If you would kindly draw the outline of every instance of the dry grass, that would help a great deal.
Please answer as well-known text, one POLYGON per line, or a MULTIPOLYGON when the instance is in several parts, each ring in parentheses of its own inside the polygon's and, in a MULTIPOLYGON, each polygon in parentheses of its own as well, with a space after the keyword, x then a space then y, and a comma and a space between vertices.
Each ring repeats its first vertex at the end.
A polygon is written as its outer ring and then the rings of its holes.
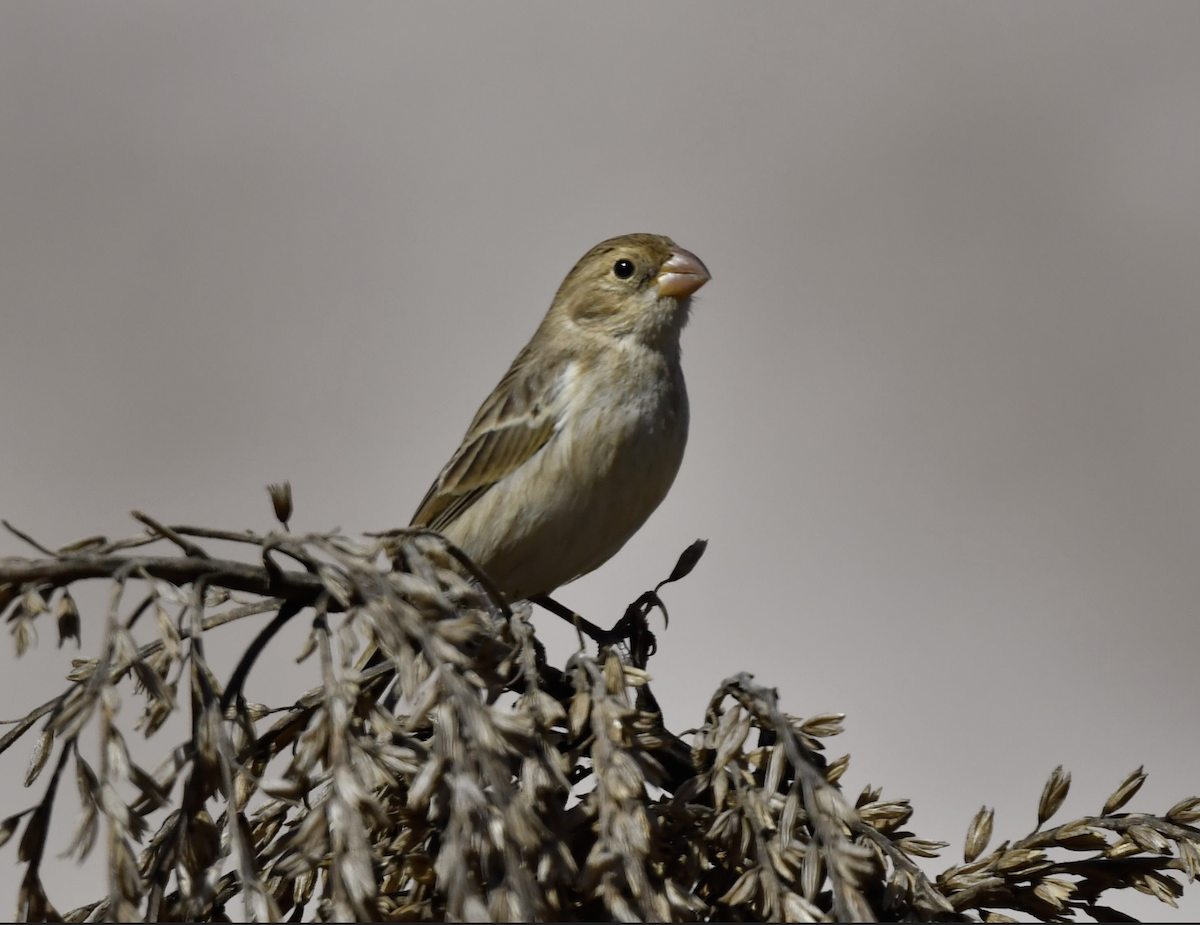
MULTIPOLYGON (((21 920, 223 920, 235 898, 257 920, 898 920, 1005 921, 998 908, 1055 921, 1079 912, 1110 921, 1120 914, 1099 903, 1105 891, 1134 888, 1171 903, 1200 870, 1200 799, 1183 800, 1161 817, 1120 812, 1146 777, 1139 768, 1096 815, 1043 830, 1065 797, 1071 777, 1056 769, 1040 799, 1037 831, 985 853, 994 820, 984 807, 968 829, 963 862, 930 879, 915 862, 947 846, 904 831, 912 807, 869 787, 853 802, 837 786, 849 756, 827 763, 821 741, 841 731, 841 715, 793 717, 779 711, 775 693, 741 673, 715 691, 689 743, 664 728, 645 668, 655 645, 643 619, 658 597, 650 591, 627 614, 631 644, 578 652, 562 670, 548 664, 524 609, 504 606, 460 553, 435 534, 409 531, 361 538, 286 532, 291 494, 277 486, 271 494, 283 531, 265 535, 164 525, 140 514, 146 533, 113 543, 99 537, 56 551, 35 544, 41 557, 0 559, 0 607, 23 654, 53 613, 60 639, 79 637, 81 618, 68 587, 87 578, 109 581, 112 589, 97 657, 77 660, 63 693, 31 711, 0 739, 0 752, 28 735, 33 751, 26 784, 45 779, 41 801, 0 824, 0 840, 17 835, 17 860, 26 867, 16 913, 21 920), (84 807, 70 850, 81 860, 99 854, 108 871, 108 895, 63 915, 55 910, 39 875, 56 794, 71 769, 84 807), (273 633, 293 618, 311 621, 309 644, 316 686, 293 704, 246 704, 241 685, 273 633), (226 685, 210 670, 204 648, 225 623, 273 614, 226 685), (178 711, 190 720, 190 734, 151 772, 136 765, 125 744, 132 725, 147 736, 178 711), (199 544, 208 538, 246 544, 258 563, 213 558, 199 544), (100 753, 89 762, 79 742, 85 728, 99 731, 100 753), (360 668, 360 654, 372 643, 383 656, 360 668), (175 550, 147 555, 156 542, 175 550), (140 717, 121 706, 141 702, 140 717)), ((687 552, 670 579, 684 578, 704 548, 687 552)))

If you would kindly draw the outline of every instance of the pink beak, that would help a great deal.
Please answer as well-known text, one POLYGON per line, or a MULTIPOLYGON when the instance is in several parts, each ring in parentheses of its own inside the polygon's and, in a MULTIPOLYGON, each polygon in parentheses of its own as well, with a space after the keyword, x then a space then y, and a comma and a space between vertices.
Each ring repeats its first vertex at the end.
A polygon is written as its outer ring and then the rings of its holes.
POLYGON ((711 279, 711 275, 703 263, 691 252, 677 246, 672 248, 672 254, 662 266, 656 278, 660 296, 683 298, 691 295, 711 279))

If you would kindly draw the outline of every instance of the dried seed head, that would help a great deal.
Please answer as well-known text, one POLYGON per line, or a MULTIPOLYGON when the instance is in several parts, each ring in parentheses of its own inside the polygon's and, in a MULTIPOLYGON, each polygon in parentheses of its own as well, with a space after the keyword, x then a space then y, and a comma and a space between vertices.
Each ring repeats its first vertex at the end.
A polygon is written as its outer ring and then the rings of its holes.
POLYGON ((723 716, 718 727, 717 752, 714 764, 715 768, 722 768, 736 755, 740 754, 751 727, 752 720, 749 714, 744 712, 740 706, 735 706, 723 716))
POLYGON ((813 846, 805 854, 802 862, 801 879, 802 892, 805 898, 811 902, 816 899, 821 883, 824 878, 824 867, 822 853, 813 846))
POLYGON ((89 680, 94 672, 98 664, 98 660, 94 658, 82 659, 72 659, 72 669, 67 676, 67 680, 75 682, 85 682, 89 680))
POLYGON ((1180 839, 1177 843, 1181 862, 1190 882, 1194 882, 1200 875, 1200 845, 1197 841, 1186 839, 1180 839))
POLYGON ((1039 802, 1038 815, 1038 823, 1039 827, 1055 814, 1061 806, 1069 790, 1071 779, 1070 773, 1063 770, 1063 766, 1059 765, 1052 771, 1045 785, 1039 802))
POLYGON ((275 515, 285 530, 289 529, 289 523, 293 513, 293 502, 292 491, 289 480, 278 484, 271 484, 267 486, 275 515))
POLYGON ((1164 854, 1170 854, 1170 844, 1164 836, 1148 825, 1136 824, 1129 827, 1126 833, 1128 837, 1138 844, 1141 849, 1149 853, 1164 854))
POLYGON ((748 904, 754 897, 758 887, 760 874, 760 868, 752 867, 743 872, 730 889, 716 902, 729 906, 748 904))
POLYGON ((604 668, 605 686, 608 694, 616 695, 625 689, 625 677, 621 661, 615 650, 610 650, 604 668))
POLYGON ((569 713, 569 728, 572 739, 576 739, 581 735, 591 711, 591 697, 587 691, 577 691, 572 698, 569 713))
POLYGON ((893 829, 903 824, 911 817, 913 810, 908 799, 868 803, 858 809, 862 820, 878 830, 884 830, 893 829))
POLYGON ((1106 857, 1112 859, 1119 859, 1132 856, 1140 853, 1143 849, 1131 837, 1124 836, 1112 845, 1105 853, 1106 857))
POLYGON ((708 540, 698 539, 689 546, 680 556, 669 577, 662 582, 656 587, 656 591, 664 584, 678 581, 690 574, 706 550, 708 540))
POLYGON ((15 832, 19 824, 25 813, 18 813, 4 819, 0 824, 0 847, 7 843, 15 832))
POLYGON ((1055 835, 1055 844, 1073 851, 1093 851, 1104 850, 1108 847, 1108 843, 1105 831, 1087 824, 1086 820, 1078 820, 1059 829, 1055 835))
POLYGON ((1178 909, 1174 898, 1182 894, 1182 887, 1174 880, 1156 871, 1151 871, 1133 879, 1132 884, 1135 889, 1152 896, 1178 909))
POLYGON ((27 788, 36 780, 53 750, 54 738, 54 731, 48 728, 40 736, 31 757, 24 784, 27 788))
POLYGON ((844 730, 843 722, 846 716, 841 713, 828 713, 816 715, 807 719, 801 724, 800 729, 805 734, 817 738, 831 737, 841 734, 844 730))
POLYGON ((774 794, 779 789, 786 763, 784 742, 778 740, 771 749, 766 774, 764 780, 764 790, 769 794, 774 794))
POLYGON ((969 827, 964 848, 964 861, 970 865, 982 852, 989 842, 993 832, 994 810, 983 806, 974 817, 969 827))
POLYGON ((36 644, 37 638, 36 630, 31 619, 25 613, 18 611, 16 617, 12 623, 11 632, 14 638, 16 653, 19 658, 36 644))
POLYGON ((1045 852, 1037 849, 1014 849, 1006 852, 1000 857, 996 864, 997 871, 1009 876, 1028 875, 1051 865, 1045 858, 1045 852))
MULTIPOLYGON (((335 625, 321 620, 309 640, 320 656, 321 683, 288 707, 264 735, 253 724, 271 711, 258 704, 230 714, 231 727, 207 701, 221 689, 203 655, 166 611, 182 605, 197 635, 208 632, 188 581, 178 587, 132 567, 116 584, 148 582, 160 627, 124 620, 135 605, 115 595, 102 661, 76 661, 70 689, 35 749, 29 777, 43 773, 58 746, 94 719, 104 728, 99 775, 75 756, 83 815, 69 852, 84 856, 108 823, 112 897, 68 914, 70 920, 118 918, 142 911, 149 886, 174 871, 179 889, 160 901, 162 919, 216 918, 240 889, 252 916, 273 921, 307 903, 307 917, 406 920, 467 913, 501 920, 569 917, 582 899, 610 918, 667 920, 708 918, 718 900, 754 919, 863 919, 871 912, 863 897, 880 895, 889 918, 931 919, 953 914, 948 893, 966 914, 1004 921, 983 908, 987 879, 1016 887, 1018 914, 1059 912, 1092 897, 1099 882, 1081 874, 1077 885, 1047 878, 1057 858, 1003 844, 988 855, 994 812, 984 806, 970 823, 961 865, 933 884, 914 867, 897 871, 895 860, 933 856, 943 845, 899 830, 913 812, 907 800, 881 801, 879 789, 867 786, 853 810, 835 787, 849 756, 818 766, 807 751, 842 728, 838 713, 802 719, 780 713, 776 694, 740 674, 720 687, 693 742, 690 768, 645 695, 650 675, 606 650, 599 658, 580 652, 560 675, 552 673, 522 607, 510 623, 485 611, 434 536, 360 544, 334 535, 273 535, 269 541, 305 552, 330 595, 353 603, 335 625), (145 696, 147 731, 177 713, 175 678, 185 652, 196 664, 177 678, 203 709, 188 753, 150 775, 132 763, 116 723, 119 691, 145 696), (135 852, 147 812, 174 808, 139 860, 135 852), (365 638, 385 653, 387 662, 364 672, 352 666, 365 638), (389 548, 400 556, 394 574, 377 561, 389 548), (181 783, 192 800, 184 811, 172 800, 181 783), (260 789, 248 819, 235 811, 260 789)), ((1121 881, 1170 903, 1177 888, 1157 867, 1200 877, 1200 842, 1180 827, 1200 821, 1200 798, 1178 802, 1163 819, 1151 816, 1075 822, 1031 839, 1042 849, 1101 852, 1104 866, 1133 871, 1121 881)), ((76 603, 41 584, 41 609, 28 579, 5 579, 0 594, 29 638, 47 601, 57 610, 60 640, 80 634, 76 603)), ((45 825, 28 813, 0 822, 0 842, 26 828, 23 857, 41 852, 45 825)), ((1071 780, 1059 767, 1038 803, 1039 827, 1061 809, 1071 780)), ((1105 809, 1118 812, 1145 778, 1139 768, 1105 809)), ((292 501, 284 486, 271 486, 272 504, 286 529, 292 501)), ((259 614, 280 605, 242 590, 232 600, 259 614)), ((703 550, 702 542, 679 558, 670 580, 686 576, 703 550)), ((221 603, 231 592, 217 579, 204 582, 206 607, 221 603)))
POLYGON ((1144 771, 1143 766, 1139 766, 1135 771, 1131 772, 1108 799, 1104 805, 1101 815, 1108 815, 1123 807, 1138 791, 1148 776, 1144 771))
POLYGON ((32 586, 28 588, 21 602, 21 607, 25 614, 31 617, 37 617, 48 610, 45 600, 37 588, 32 586))
POLYGON ((75 638, 78 648, 81 644, 80 634, 81 626, 79 611, 69 591, 64 590, 59 600, 56 610, 57 625, 59 636, 58 647, 60 648, 65 640, 69 638, 75 638))
POLYGON ((948 846, 948 842, 929 840, 911 837, 898 840, 897 846, 908 855, 930 858, 939 857, 938 851, 948 846))
POLYGON ((1191 797, 1177 803, 1167 812, 1166 817, 1169 821, 1182 824, 1191 824, 1200 820, 1200 797, 1191 797))
POLYGON ((847 753, 832 762, 825 771, 825 777, 828 783, 835 784, 846 771, 850 762, 850 755, 847 753))
POLYGON ((1038 897, 1052 906, 1057 910, 1061 910, 1068 899, 1073 895, 1077 888, 1075 883, 1047 877, 1034 887, 1034 892, 1038 897))

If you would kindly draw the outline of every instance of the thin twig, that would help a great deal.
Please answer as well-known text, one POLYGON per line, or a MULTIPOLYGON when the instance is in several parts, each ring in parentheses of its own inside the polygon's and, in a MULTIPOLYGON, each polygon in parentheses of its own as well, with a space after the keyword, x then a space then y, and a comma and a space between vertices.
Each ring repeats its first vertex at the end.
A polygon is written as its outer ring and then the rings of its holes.
POLYGON ((207 559, 211 558, 207 552, 197 544, 193 543, 182 536, 172 528, 161 524, 149 516, 135 509, 131 515, 177 545, 188 557, 207 559))
POLYGON ((47 548, 38 542, 29 535, 14 526, 6 520, 0 520, 4 527, 12 533, 45 555, 56 558, 59 554, 47 548))

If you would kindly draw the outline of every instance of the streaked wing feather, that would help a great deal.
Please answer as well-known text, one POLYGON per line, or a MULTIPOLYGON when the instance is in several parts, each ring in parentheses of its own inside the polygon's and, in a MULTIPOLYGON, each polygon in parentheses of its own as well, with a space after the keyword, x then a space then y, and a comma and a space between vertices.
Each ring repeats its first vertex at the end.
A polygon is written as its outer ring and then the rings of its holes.
POLYGON ((457 496, 445 495, 433 495, 432 490, 427 500, 434 497, 445 504, 428 523, 420 523, 420 514, 425 513, 423 504, 422 509, 414 519, 414 525, 425 526, 440 532, 457 518, 460 513, 476 501, 491 486, 482 486, 457 496))
POLYGON ((517 469, 543 447, 554 431, 557 416, 551 412, 554 386, 564 366, 562 362, 546 364, 538 372, 527 369, 528 354, 522 351, 500 384, 479 410, 461 445, 427 493, 412 520, 413 525, 442 530, 495 484, 517 469))

